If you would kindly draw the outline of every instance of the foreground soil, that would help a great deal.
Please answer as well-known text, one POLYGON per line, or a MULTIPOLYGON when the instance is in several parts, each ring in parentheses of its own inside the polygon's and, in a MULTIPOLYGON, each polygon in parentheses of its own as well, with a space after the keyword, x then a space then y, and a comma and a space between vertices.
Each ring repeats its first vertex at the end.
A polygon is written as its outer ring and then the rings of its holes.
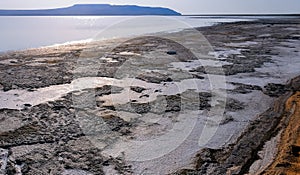
POLYGON ((293 78, 286 86, 291 89, 277 99, 273 106, 254 120, 241 135, 238 141, 225 149, 220 149, 216 150, 212 149, 204 149, 198 154, 198 158, 196 164, 197 170, 182 170, 175 174, 247 174, 290 175, 288 174, 294 175, 299 174, 299 127, 299 101, 300 77, 293 78), (250 168, 255 161, 259 159, 258 154, 266 142, 277 135, 281 131, 282 133, 279 138, 279 143, 272 146, 277 147, 278 152, 275 152, 274 159, 268 159, 267 168, 264 164, 257 172, 248 173, 250 168))
POLYGON ((286 125, 284 126, 280 141, 278 147, 279 152, 278 152, 274 161, 262 174, 269 175, 295 175, 299 174, 300 170, 300 113, 300 92, 298 91, 286 100, 284 114, 283 118, 286 118, 286 125))

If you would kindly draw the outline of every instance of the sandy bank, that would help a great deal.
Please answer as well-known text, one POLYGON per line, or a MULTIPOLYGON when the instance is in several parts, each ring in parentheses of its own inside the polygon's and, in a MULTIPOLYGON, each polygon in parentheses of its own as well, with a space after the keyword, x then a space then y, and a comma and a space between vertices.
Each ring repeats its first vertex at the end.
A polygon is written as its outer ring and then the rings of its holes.
POLYGON ((270 166, 269 166, 260 174, 281 174, 294 175, 299 174, 300 170, 300 158, 299 154, 300 150, 299 151, 300 139, 300 128, 299 123, 300 118, 299 105, 299 83, 295 89, 294 88, 294 93, 286 100, 285 105, 284 111, 282 114, 282 120, 283 118, 282 125, 282 131, 281 138, 278 144, 278 151, 275 158, 270 166))

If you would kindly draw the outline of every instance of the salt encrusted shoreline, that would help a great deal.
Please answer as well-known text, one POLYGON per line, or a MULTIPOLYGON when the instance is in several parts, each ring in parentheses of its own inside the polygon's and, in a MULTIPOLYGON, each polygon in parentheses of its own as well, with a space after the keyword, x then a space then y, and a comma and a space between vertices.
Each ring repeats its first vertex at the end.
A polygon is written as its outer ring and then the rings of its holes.
POLYGON ((14 52, 0 55, 0 125, 1 171, 10 174, 19 173, 30 174, 164 174, 177 172, 177 174, 235 174, 247 173, 251 165, 259 158, 257 155, 267 141, 278 134, 281 125, 283 98, 288 98, 287 94, 295 90, 293 85, 286 83, 291 79, 299 75, 300 59, 299 55, 300 19, 268 19, 249 22, 231 23, 161 35, 119 39, 85 44, 78 44, 14 52), (204 129, 213 129, 215 133, 202 147, 198 140, 204 129), (168 144, 162 141, 166 133, 176 146, 165 153, 160 151, 168 149, 168 144), (142 147, 144 151, 136 152, 131 141, 149 141, 142 147), (225 110, 220 117, 211 115, 212 111, 218 111, 221 105, 225 110), (215 93, 211 88, 213 84, 221 86, 215 93), (98 129, 105 126, 100 121, 105 121, 109 131, 98 129), (151 141, 156 138, 161 138, 155 145, 151 141), (212 103, 217 93, 222 96, 212 103), (213 81, 224 80, 223 85, 213 81), (158 146, 157 151, 150 151, 158 146))

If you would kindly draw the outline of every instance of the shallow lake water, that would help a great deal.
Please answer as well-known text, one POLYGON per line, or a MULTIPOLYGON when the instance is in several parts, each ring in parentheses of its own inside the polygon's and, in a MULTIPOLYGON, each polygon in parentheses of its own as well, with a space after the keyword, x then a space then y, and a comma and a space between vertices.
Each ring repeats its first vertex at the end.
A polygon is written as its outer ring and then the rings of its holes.
POLYGON ((170 32, 177 31, 186 28, 208 26, 221 22, 230 22, 246 20, 252 20, 248 18, 226 17, 228 18, 208 18, 210 17, 197 18, 186 16, 167 17, 165 16, 90 16, 33 16, 28 17, 24 16, 1 16, 0 21, 1 26, 0 33, 0 52, 25 49, 51 45, 68 43, 90 41, 94 39, 106 39, 124 37, 143 34, 161 32, 165 31, 170 32))

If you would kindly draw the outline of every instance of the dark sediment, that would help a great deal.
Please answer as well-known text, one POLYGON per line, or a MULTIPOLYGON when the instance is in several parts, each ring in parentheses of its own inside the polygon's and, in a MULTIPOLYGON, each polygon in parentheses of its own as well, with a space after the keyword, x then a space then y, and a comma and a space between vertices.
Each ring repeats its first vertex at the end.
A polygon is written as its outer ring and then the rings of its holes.
POLYGON ((145 89, 146 91, 146 88, 135 86, 130 87, 131 90, 137 92, 138 93, 142 93, 145 89))

